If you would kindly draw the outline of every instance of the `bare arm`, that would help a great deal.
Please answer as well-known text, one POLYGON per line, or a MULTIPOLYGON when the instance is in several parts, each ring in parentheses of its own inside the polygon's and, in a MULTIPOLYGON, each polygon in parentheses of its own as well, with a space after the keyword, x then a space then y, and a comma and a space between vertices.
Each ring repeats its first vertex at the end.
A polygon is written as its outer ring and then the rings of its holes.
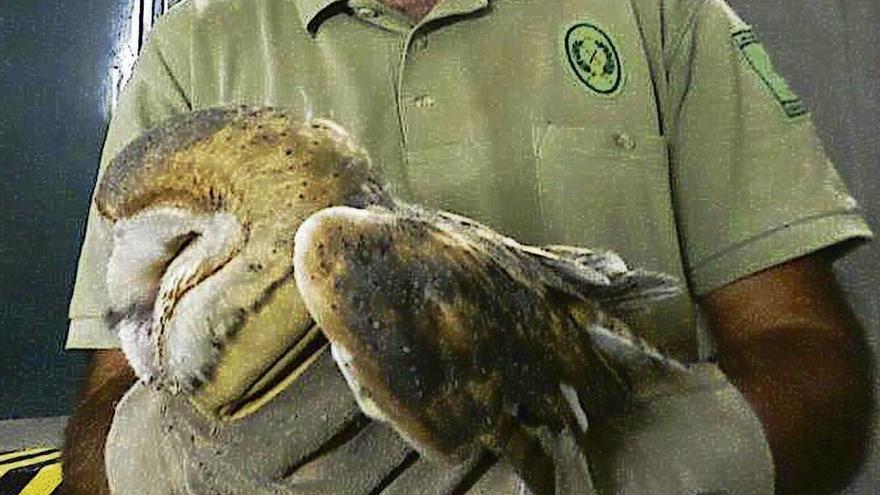
POLYGON ((777 492, 781 494, 826 494, 843 487, 862 465, 866 454, 873 406, 872 361, 863 332, 848 306, 830 268, 830 261, 820 254, 795 260, 748 277, 712 292, 701 302, 707 311, 712 331, 718 343, 719 365, 751 404, 762 423, 774 458, 777 492))
POLYGON ((104 444, 115 410, 115 405, 134 382, 136 378, 120 350, 96 350, 92 357, 85 382, 79 392, 74 409, 66 427, 63 449, 63 478, 62 492, 66 495, 103 495, 109 493, 104 466, 104 444))

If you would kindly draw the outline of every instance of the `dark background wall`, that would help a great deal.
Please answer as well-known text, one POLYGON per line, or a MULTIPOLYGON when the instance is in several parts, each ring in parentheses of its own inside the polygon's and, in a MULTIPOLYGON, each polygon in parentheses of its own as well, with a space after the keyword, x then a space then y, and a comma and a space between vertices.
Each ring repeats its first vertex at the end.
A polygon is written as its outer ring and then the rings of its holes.
POLYGON ((40 1, 0 0, 0 418, 58 415, 66 413, 85 364, 84 353, 62 351, 67 325, 67 302, 71 292, 86 211, 96 171, 96 165, 105 128, 111 52, 121 0, 40 1))
MULTIPOLYGON (((86 366, 83 351, 62 351, 67 325, 66 316, 86 212, 107 117, 111 52, 130 8, 130 0, 29 1, 0 0, 0 418, 67 415, 75 388, 86 366)), ((880 229, 880 174, 877 170, 880 142, 880 9, 874 0, 729 0, 734 9, 755 26, 779 70, 808 104, 827 149, 875 230, 880 229)), ((838 265, 838 271, 867 330, 869 340, 877 356, 880 325, 880 242, 855 252, 838 265)), ((876 447, 873 459, 846 493, 850 495, 876 494, 880 488, 880 452, 876 447)))

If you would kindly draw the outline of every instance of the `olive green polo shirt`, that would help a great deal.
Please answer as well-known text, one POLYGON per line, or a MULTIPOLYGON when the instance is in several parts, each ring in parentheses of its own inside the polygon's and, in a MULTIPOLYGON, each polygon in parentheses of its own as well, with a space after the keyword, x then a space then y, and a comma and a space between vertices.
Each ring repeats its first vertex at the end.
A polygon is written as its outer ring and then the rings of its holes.
MULTIPOLYGON (((347 128, 366 147, 393 191, 403 198, 475 218, 520 241, 535 244, 569 244, 613 249, 635 266, 677 275, 690 291, 631 318, 637 331, 665 349, 692 349, 695 330, 691 299, 753 272, 851 238, 869 238, 870 231, 824 153, 806 109, 772 68, 754 33, 720 0, 556 0, 445 0, 417 24, 373 0, 190 0, 172 8, 151 34, 113 116, 105 145, 102 165, 139 132, 178 112, 224 104, 265 104, 292 108, 304 117, 329 117, 347 128)), ((103 286, 110 236, 92 208, 70 309, 69 347, 117 347, 101 320, 107 304, 103 286)))

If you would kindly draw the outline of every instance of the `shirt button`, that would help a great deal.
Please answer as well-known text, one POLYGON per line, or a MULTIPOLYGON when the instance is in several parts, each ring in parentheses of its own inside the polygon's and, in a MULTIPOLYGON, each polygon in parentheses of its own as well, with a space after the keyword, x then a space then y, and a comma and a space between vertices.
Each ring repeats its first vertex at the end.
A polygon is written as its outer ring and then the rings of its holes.
POLYGON ((356 7, 356 13, 359 17, 366 18, 375 18, 379 16, 379 12, 373 8, 367 7, 356 7))
POLYGON ((616 145, 620 148, 628 150, 633 150, 636 146, 636 142, 632 136, 624 132, 614 134, 614 141, 616 145))
POLYGON ((415 98, 414 103, 416 107, 421 108, 431 108, 435 106, 435 101, 432 97, 427 95, 422 95, 424 96, 419 96, 415 98))

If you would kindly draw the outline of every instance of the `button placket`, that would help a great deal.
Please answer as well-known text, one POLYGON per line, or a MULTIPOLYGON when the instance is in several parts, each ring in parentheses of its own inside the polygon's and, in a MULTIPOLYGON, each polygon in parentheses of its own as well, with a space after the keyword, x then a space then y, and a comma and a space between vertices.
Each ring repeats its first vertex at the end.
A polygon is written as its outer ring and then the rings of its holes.
POLYGON ((398 73, 397 88, 397 110, 402 140, 402 146, 404 150, 408 149, 409 142, 408 121, 407 114, 409 110, 411 102, 414 98, 408 89, 405 83, 408 70, 407 64, 409 47, 411 37, 411 33, 406 36, 401 51, 398 73))
POLYGON ((398 110, 404 149, 409 149, 411 129, 408 114, 416 110, 421 114, 423 110, 433 108, 436 104, 435 99, 423 88, 413 87, 407 83, 407 73, 413 57, 427 46, 427 37, 420 32, 420 28, 416 25, 408 34, 403 44, 398 75, 398 110))

